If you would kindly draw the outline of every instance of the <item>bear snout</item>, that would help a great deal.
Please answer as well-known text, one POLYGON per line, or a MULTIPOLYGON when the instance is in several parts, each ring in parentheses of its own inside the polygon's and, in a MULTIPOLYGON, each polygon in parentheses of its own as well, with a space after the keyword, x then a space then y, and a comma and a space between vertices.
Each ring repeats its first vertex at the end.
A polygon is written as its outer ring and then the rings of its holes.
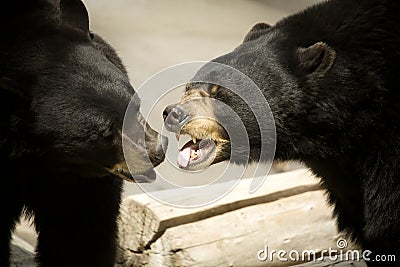
POLYGON ((149 156, 151 162, 154 167, 158 166, 160 164, 164 161, 165 157, 165 152, 168 146, 168 138, 160 134, 159 135, 156 144, 151 146, 147 146, 147 152, 149 156))

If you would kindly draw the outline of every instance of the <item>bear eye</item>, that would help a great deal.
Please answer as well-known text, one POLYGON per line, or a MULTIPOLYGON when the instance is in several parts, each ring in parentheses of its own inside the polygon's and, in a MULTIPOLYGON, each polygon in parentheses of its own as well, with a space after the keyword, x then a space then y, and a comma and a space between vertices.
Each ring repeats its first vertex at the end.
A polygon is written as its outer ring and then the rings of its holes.
POLYGON ((218 85, 212 85, 209 91, 211 96, 215 96, 218 92, 219 85, 218 87, 218 85))

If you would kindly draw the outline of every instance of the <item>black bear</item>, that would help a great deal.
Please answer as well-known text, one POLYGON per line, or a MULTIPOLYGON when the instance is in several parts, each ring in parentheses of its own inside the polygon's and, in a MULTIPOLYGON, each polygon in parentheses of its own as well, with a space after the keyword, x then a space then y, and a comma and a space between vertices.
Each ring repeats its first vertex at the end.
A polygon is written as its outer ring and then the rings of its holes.
POLYGON ((80 0, 42 1, 9 0, 2 3, 0 14, 0 30, 2 38, 0 46, 0 124, 0 163, 3 171, 0 192, 0 266, 9 266, 9 246, 11 234, 21 214, 34 215, 34 225, 38 233, 37 259, 40 266, 75 266, 112 267, 115 259, 117 222, 123 179, 146 181, 156 179, 153 167, 162 162, 167 139, 151 129, 139 112, 140 101, 130 83, 125 69, 116 53, 103 39, 89 31, 89 21, 86 8, 80 0), (122 128, 125 111, 132 99, 129 128, 122 134, 122 128), (123 153, 122 141, 135 167, 129 172, 123 153))
MULTIPOLYGON (((258 86, 268 101, 275 120, 277 141, 275 158, 279 160, 297 160, 303 162, 318 176, 322 178, 322 184, 327 190, 330 202, 334 205, 338 228, 346 231, 361 244, 363 248, 372 251, 370 265, 377 264, 379 259, 378 254, 395 255, 398 262, 390 262, 395 266, 400 266, 400 133, 400 2, 388 0, 333 0, 323 2, 282 20, 272 27, 264 23, 256 24, 246 36, 242 44, 233 51, 212 61, 230 66, 250 77, 258 86)), ((197 168, 205 162, 211 151, 216 151, 215 163, 229 159, 231 147, 227 133, 216 121, 226 115, 219 112, 211 102, 204 101, 195 103, 188 100, 200 97, 218 99, 235 110, 243 122, 250 137, 250 159, 258 159, 262 142, 259 127, 247 104, 235 94, 226 88, 208 83, 194 82, 188 84, 185 95, 179 103, 167 107, 164 113, 165 125, 169 130, 191 135, 195 140, 184 145, 184 150, 189 148, 196 153, 186 153, 185 169, 197 168), (193 120, 203 108, 199 108, 199 103, 207 106, 214 118, 193 120), (214 150, 199 148, 199 139, 212 139, 216 145, 214 150)), ((192 81, 209 81, 200 78, 217 76, 222 84, 231 77, 216 67, 205 65, 192 81)))

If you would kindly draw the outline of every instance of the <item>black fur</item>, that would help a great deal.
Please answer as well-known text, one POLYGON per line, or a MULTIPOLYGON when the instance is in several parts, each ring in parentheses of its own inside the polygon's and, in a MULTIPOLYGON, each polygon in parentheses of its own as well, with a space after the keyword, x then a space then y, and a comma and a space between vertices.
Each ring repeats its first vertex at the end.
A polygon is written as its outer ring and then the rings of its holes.
POLYGON ((114 165, 125 162, 122 150, 122 124, 127 104, 134 98, 131 130, 125 138, 132 144, 132 154, 137 174, 148 173, 163 160, 163 154, 159 144, 160 136, 148 126, 139 113, 140 102, 129 82, 126 71, 116 53, 105 41, 95 34, 89 32, 89 21, 85 7, 80 0, 42 1, 10 1, 3 2, 0 14, 0 30, 2 38, 0 46, 0 166, 3 171, 0 189, 0 266, 9 266, 9 244, 12 231, 22 214, 35 215, 34 224, 39 235, 37 257, 40 266, 91 266, 96 267, 113 266, 115 257, 117 226, 116 221, 119 209, 122 181, 120 177, 133 179, 124 167, 112 169, 114 165), (149 153, 152 164, 146 158, 149 153))
MULTIPOLYGON (((328 192, 330 202, 334 205, 339 229, 347 231, 366 249, 370 250, 375 254, 396 254, 397 262, 393 266, 400 265, 400 121, 400 2, 388 0, 331 0, 284 19, 272 27, 257 27, 248 34, 244 42, 232 52, 213 60, 237 68, 255 81, 269 102, 275 119, 277 134, 276 160, 301 160, 322 179, 322 183, 328 192)), ((257 158, 261 140, 251 132, 258 132, 257 123, 242 101, 221 87, 214 97, 226 103, 238 112, 246 125, 250 138, 252 158, 257 158)), ((215 75, 212 70, 208 75, 215 75)))

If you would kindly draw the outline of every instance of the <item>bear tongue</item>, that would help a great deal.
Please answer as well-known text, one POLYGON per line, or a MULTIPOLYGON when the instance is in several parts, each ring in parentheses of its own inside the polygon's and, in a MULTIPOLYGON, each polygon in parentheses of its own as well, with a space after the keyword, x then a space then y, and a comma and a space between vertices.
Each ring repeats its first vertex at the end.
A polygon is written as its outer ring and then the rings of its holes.
POLYGON ((187 167, 190 161, 191 152, 191 148, 189 147, 186 148, 179 152, 177 159, 179 166, 183 167, 187 167))

